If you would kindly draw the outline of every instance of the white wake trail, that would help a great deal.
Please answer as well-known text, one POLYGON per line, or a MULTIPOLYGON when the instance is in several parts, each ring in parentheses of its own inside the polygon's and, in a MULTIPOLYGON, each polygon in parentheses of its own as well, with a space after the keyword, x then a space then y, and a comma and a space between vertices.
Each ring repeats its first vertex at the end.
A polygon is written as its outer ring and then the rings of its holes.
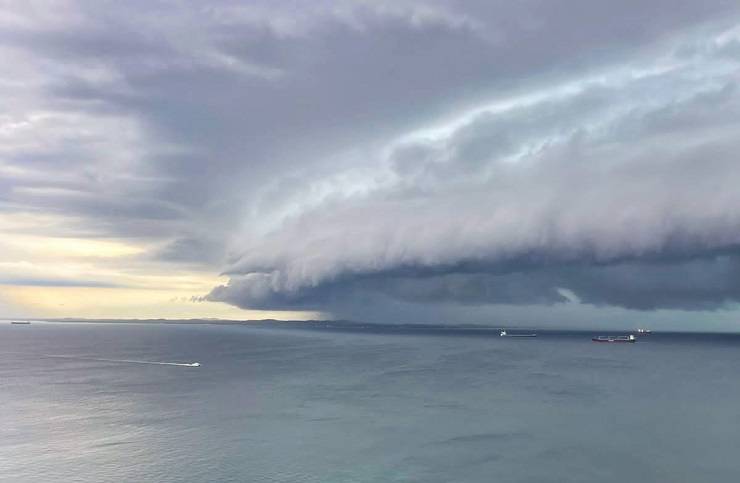
POLYGON ((45 354, 40 357, 55 358, 61 358, 79 360, 98 361, 103 362, 126 363, 158 365, 162 365, 186 367, 200 367, 200 362, 184 363, 171 362, 149 361, 135 360, 119 359, 99 358, 80 356, 68 355, 45 354))

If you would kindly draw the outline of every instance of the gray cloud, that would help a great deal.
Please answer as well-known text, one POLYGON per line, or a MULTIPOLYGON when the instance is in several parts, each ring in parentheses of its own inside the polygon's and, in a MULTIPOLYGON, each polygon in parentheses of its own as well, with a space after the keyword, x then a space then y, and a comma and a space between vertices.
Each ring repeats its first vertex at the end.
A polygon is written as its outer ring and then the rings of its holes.
MULTIPOLYGON (((233 289, 247 305, 278 294, 299 300, 328 286, 355 286, 354 280, 388 276, 379 284, 381 292, 404 299, 489 303, 551 303, 563 300, 558 288, 572 290, 583 302, 645 309, 661 307, 705 308, 738 299, 733 277, 719 277, 735 267, 714 261, 700 265, 716 283, 694 287, 702 270, 684 260, 735 247, 740 239, 740 217, 736 186, 740 176, 734 154, 738 132, 737 64, 706 55, 655 73, 634 65, 629 76, 612 73, 596 80, 585 79, 566 89, 544 88, 545 93, 476 112, 448 126, 414 135, 389 151, 385 181, 363 195, 320 205, 252 243, 228 272, 240 276, 233 289), (527 259, 521 273, 493 276, 500 266, 527 259), (678 258, 674 267, 658 269, 648 263, 652 258, 678 258), (414 270, 421 280, 393 278, 398 269, 414 270), (642 281, 634 291, 624 284, 593 281, 612 277, 618 281, 642 281), (484 274, 460 276, 469 265, 477 266, 484 274), (677 275, 686 277, 684 284, 671 283, 677 275)), ((221 300, 231 288, 223 286, 211 295, 221 300)))
POLYGON ((535 0, 524 2, 341 2, 291 3, 219 1, 187 8, 169 1, 16 5, 0 16, 1 49, 9 67, 0 77, 0 93, 6 101, 0 114, 0 212, 57 213, 71 222, 48 228, 62 235, 139 237, 158 242, 157 262, 200 264, 231 275, 231 283, 217 288, 207 297, 250 308, 310 308, 351 315, 364 313, 379 298, 408 313, 432 301, 453 306, 568 303, 561 290, 572 291, 583 303, 645 309, 707 309, 737 300, 734 250, 740 241, 737 148, 740 103, 737 90, 740 6, 732 1, 570 2, 566 6, 535 0))
POLYGON ((48 287, 83 287, 106 288, 116 288, 121 287, 121 285, 105 282, 97 281, 79 280, 57 279, 38 279, 16 278, 10 279, 0 279, 0 285, 25 286, 48 287))

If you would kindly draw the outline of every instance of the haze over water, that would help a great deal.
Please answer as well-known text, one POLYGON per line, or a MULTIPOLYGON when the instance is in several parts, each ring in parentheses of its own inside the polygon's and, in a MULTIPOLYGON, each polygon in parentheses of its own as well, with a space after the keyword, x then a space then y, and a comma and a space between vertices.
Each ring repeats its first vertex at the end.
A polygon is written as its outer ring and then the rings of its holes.
POLYGON ((655 334, 632 344, 593 344, 587 332, 541 332, 537 340, 501 339, 496 332, 372 327, 341 331, 325 327, 184 325, 36 324, 29 326, 0 325, 0 428, 0 481, 5 482, 285 482, 656 482, 737 481, 740 471, 736 451, 739 446, 740 387, 736 377, 740 359, 740 335, 655 334), (97 358, 203 364, 200 368, 89 360, 97 358), (42 355, 63 354, 70 358, 49 358, 42 355))

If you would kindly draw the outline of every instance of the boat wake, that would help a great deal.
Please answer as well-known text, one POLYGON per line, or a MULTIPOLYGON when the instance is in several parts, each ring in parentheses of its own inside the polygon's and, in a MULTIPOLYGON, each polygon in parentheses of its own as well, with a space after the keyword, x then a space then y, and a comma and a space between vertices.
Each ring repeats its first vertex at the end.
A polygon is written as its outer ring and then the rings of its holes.
POLYGON ((119 359, 99 358, 80 356, 68 355, 45 354, 40 357, 53 358, 59 358, 79 360, 96 361, 103 362, 126 363, 138 364, 161 365, 187 367, 200 367, 200 362, 184 363, 172 362, 150 361, 119 359))

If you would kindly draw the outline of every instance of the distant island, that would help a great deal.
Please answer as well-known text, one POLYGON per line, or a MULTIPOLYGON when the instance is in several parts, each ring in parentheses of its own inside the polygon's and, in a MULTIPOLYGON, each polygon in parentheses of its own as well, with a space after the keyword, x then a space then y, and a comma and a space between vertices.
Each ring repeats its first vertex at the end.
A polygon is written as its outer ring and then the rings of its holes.
POLYGON ((17 319, 20 320, 32 320, 57 323, 96 323, 129 324, 133 323, 140 324, 184 324, 207 325, 231 325, 280 324, 284 323, 291 324, 300 324, 313 323, 317 324, 326 323, 350 323, 347 321, 325 320, 289 320, 267 319, 244 320, 232 319, 205 318, 199 319, 166 319, 162 318, 146 319, 102 319, 80 318, 35 318, 33 319, 17 319))
MULTIPOLYGON (((226 325, 275 326, 299 328, 325 328, 341 330, 376 329, 390 329, 399 331, 406 330, 444 330, 499 331, 502 326, 496 325, 466 324, 445 323, 441 324, 417 323, 385 323, 367 322, 339 319, 318 319, 296 320, 262 319, 249 319, 245 320, 209 318, 195 319, 166 319, 162 318, 148 319, 108 319, 68 318, 19 318, 13 320, 34 321, 55 323, 134 324, 209 325, 226 325)), ((517 327, 517 329, 527 329, 527 327, 517 327)))

